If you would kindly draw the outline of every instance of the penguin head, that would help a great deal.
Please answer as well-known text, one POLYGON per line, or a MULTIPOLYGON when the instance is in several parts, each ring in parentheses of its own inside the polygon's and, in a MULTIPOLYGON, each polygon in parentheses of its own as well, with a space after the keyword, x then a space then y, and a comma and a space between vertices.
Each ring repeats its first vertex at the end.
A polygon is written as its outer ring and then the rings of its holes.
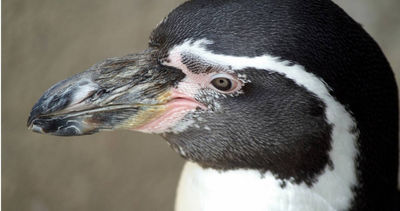
MULTIPOLYGON (((393 75, 387 62, 379 48, 364 30, 331 1, 270 0, 264 1, 232 0, 192 0, 183 4, 171 12, 157 27, 150 36, 149 48, 141 53, 108 59, 75 76, 56 84, 41 97, 32 110, 28 124, 34 131, 56 135, 78 135, 89 134, 103 130, 126 129, 161 134, 180 155, 205 167, 223 170, 238 169, 255 169, 263 172, 270 171, 278 178, 300 184, 313 185, 321 174, 337 169, 349 189, 356 187, 361 177, 357 170, 371 166, 370 160, 381 160, 390 163, 391 168, 397 168, 396 152, 397 122, 397 90, 393 75), (390 156, 384 159, 375 154, 368 160, 358 155, 372 151, 391 151, 390 156), (384 144, 370 143, 375 139, 389 140, 384 144), (376 130, 385 131, 378 134, 376 130)), ((390 178, 385 186, 394 185, 396 176, 391 173, 384 176, 390 178)), ((373 185, 373 181, 362 177, 363 183, 373 185)), ((377 161, 373 164, 377 169, 382 168, 377 161)))

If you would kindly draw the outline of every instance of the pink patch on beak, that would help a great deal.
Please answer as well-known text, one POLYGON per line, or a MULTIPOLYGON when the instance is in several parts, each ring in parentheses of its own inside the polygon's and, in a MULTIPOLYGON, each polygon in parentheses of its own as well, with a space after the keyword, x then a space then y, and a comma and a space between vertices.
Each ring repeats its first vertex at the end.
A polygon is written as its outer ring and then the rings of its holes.
POLYGON ((165 104, 167 107, 166 111, 160 116, 146 124, 139 127, 134 130, 149 133, 160 133, 165 132, 172 127, 188 113, 188 112, 196 110, 199 107, 203 109, 207 107, 197 101, 192 97, 186 95, 174 90, 172 94, 171 99, 168 103, 165 104))

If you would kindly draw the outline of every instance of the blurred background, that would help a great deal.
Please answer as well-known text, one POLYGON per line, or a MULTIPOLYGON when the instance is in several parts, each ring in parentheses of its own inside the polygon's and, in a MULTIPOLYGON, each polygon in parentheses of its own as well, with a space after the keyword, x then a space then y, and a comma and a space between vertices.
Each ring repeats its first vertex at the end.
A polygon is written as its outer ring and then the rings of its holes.
MULTIPOLYGON (((26 122, 31 108, 38 98, 53 84, 83 70, 108 57, 119 56, 143 50, 147 47, 148 36, 157 23, 184 0, 71 0, 65 1, 43 0, 2 0, 2 7, 2 171, 2 209, 9 211, 27 211, 74 210, 78 211, 127 210, 173 210, 175 191, 183 161, 159 136, 126 131, 108 132, 87 136, 66 138, 40 135, 27 130, 26 122)), ((400 73, 400 1, 396 0, 377 1, 373 0, 335 0, 343 8, 375 38, 388 58, 399 80, 400 73)))

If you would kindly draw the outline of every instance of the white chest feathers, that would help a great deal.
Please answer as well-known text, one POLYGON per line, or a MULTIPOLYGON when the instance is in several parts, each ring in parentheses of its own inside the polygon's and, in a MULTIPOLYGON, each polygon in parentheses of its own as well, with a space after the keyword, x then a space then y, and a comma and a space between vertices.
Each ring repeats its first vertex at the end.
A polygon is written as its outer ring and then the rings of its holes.
POLYGON ((293 184, 287 181, 285 187, 281 187, 281 181, 275 178, 272 174, 268 172, 262 175, 257 171, 253 170, 240 170, 220 171, 209 169, 204 169, 195 163, 187 162, 185 166, 179 183, 175 209, 177 211, 241 211, 245 210, 254 211, 316 211, 320 210, 323 211, 337 210, 334 205, 316 190, 304 184, 293 184))

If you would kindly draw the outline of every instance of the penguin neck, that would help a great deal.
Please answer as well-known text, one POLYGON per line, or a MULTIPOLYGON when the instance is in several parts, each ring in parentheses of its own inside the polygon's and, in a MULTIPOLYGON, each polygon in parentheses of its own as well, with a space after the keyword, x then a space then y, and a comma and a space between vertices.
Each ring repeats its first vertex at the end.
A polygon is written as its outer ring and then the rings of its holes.
POLYGON ((348 209, 352 199, 343 194, 347 190, 340 190, 341 185, 339 181, 334 179, 337 174, 330 172, 326 172, 319 177, 320 181, 310 187, 304 183, 297 184, 279 179, 270 172, 261 173, 259 170, 244 169, 228 170, 224 171, 208 168, 204 168, 197 164, 192 162, 187 162, 182 173, 178 188, 176 202, 176 211, 191 210, 283 210, 341 210, 348 209))
MULTIPOLYGON (((359 133, 351 116, 345 109, 334 101, 330 101, 330 105, 334 104, 332 111, 327 111, 327 117, 332 125, 331 142, 331 149, 328 153, 333 165, 327 164, 322 172, 316 176, 314 184, 308 185, 304 182, 296 183, 288 179, 283 180, 278 178, 269 171, 264 172, 254 169, 244 169, 220 170, 209 168, 204 168, 195 163, 187 162, 183 170, 179 184, 176 203, 176 211, 189 210, 291 210, 347 210, 351 209, 355 198, 354 188, 360 185, 357 176, 358 168, 356 170, 358 153, 357 144, 359 133)), ((306 159, 318 159, 316 158, 303 158, 306 159)))

